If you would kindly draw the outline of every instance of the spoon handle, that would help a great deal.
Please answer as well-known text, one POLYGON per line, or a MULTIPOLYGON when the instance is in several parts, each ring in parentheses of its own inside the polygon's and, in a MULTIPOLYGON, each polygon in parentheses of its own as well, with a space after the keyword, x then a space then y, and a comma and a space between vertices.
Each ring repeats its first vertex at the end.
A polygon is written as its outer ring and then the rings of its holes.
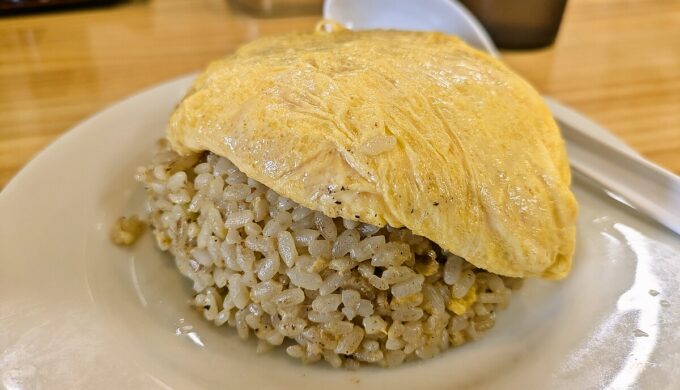
POLYGON ((638 211, 652 218, 676 233, 680 235, 680 177, 644 159, 635 153, 620 147, 615 147, 604 141, 591 135, 596 132, 599 125, 565 107, 548 100, 550 106, 564 136, 571 166, 576 172, 602 185, 609 195, 629 205, 638 211))

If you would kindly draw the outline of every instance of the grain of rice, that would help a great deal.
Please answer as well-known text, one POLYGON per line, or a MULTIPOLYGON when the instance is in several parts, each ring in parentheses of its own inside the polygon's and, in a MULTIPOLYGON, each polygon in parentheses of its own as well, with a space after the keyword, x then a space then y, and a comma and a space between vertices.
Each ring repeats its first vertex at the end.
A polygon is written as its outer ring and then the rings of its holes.
POLYGON ((475 280, 475 273, 471 270, 467 270, 462 272, 459 278, 455 284, 451 288, 452 296, 455 298, 463 298, 474 284, 475 280))
POLYGON ((296 358, 300 358, 304 355, 304 351, 302 347, 299 345, 295 345, 287 347, 286 352, 289 356, 296 358))
POLYGON ((411 278, 401 282, 394 284, 391 288, 392 295, 397 298, 406 296, 414 294, 418 292, 422 288, 422 284, 424 280, 424 275, 417 274, 411 278))
POLYGON ((375 288, 379 290, 388 290, 389 288, 389 283, 383 279, 375 275, 369 275, 367 279, 370 284, 375 288))
POLYGON ((336 321, 331 321, 324 323, 324 329, 329 332, 335 335, 343 335, 348 333, 352 331, 354 325, 351 321, 334 320, 336 321))
POLYGON ((387 268, 383 273, 381 278, 388 284, 394 284, 399 283, 405 281, 409 279, 415 275, 414 271, 408 267, 404 266, 396 266, 387 268))
POLYGON ((365 317, 372 315, 374 311, 373 304, 368 300, 364 299, 360 299, 357 305, 356 306, 356 313, 358 316, 365 317))
POLYGON ((383 318, 377 315, 373 315, 363 318, 362 323, 366 333, 369 334, 376 334, 386 332, 387 324, 383 318))
POLYGON ((272 279, 278 272, 280 268, 280 262, 279 257, 277 253, 273 253, 268 257, 263 258, 259 264, 257 268, 257 276, 259 280, 266 281, 272 279))
POLYGON ((308 250, 310 255, 314 257, 318 257, 329 258, 331 257, 331 246, 329 241, 325 240, 314 240, 309 243, 308 250))
POLYGON ((312 310, 308 312, 307 316, 309 319, 311 321, 319 323, 326 323, 334 321, 339 321, 343 320, 343 313, 335 311, 331 312, 323 313, 312 310))
POLYGON ((405 344, 401 339, 397 338, 389 338, 389 336, 387 340, 385 343, 385 349, 391 351, 399 350, 403 350, 405 345, 405 344))
POLYGON ((337 238, 333 246, 332 251, 332 257, 337 258, 342 257, 348 254, 352 248, 359 242, 360 236, 359 232, 353 229, 349 229, 342 232, 337 238))
POLYGON ((323 352, 324 359, 333 367, 336 368, 340 368, 342 365, 342 359, 335 353, 327 349, 326 348, 323 352))
POLYGON ((343 307, 341 310, 342 315, 344 315, 347 320, 352 321, 356 315, 356 309, 355 309, 352 307, 343 307))
POLYGON ((419 308, 402 308, 404 309, 395 310, 392 315, 392 319, 399 321, 416 321, 420 319, 423 315, 423 310, 419 308))
POLYGON ((342 299, 340 294, 329 294, 329 295, 317 297, 312 303, 312 308, 317 311, 323 313, 331 312, 336 310, 341 303, 342 299))
POLYGON ((320 232, 323 237, 327 240, 335 240, 337 237, 337 229, 334 222, 330 217, 326 216, 319 212, 315 212, 314 217, 315 225, 320 232))
POLYGON ((359 243, 353 246, 350 252, 351 258, 355 261, 359 262, 367 260, 373 256, 378 252, 378 248, 384 246, 385 242, 385 237, 381 235, 381 236, 370 237, 366 238, 359 243))
POLYGON ((351 331, 343 335, 340 339, 336 348, 335 347, 335 352, 339 354, 350 355, 354 353, 358 348, 364 336, 364 332, 362 328, 358 326, 354 326, 351 331))
POLYGON ((291 233, 287 231, 277 233, 277 237, 278 247, 279 253, 284 262, 288 267, 292 267, 298 255, 294 239, 291 233))
POLYGON ((388 367, 392 367, 401 364, 404 360, 406 356, 404 352, 402 351, 396 350, 392 350, 390 351, 386 351, 385 355, 385 359, 388 367))
POLYGON ((302 246, 307 246, 319 236, 320 232, 316 230, 310 229, 301 229, 303 230, 296 231, 294 235, 295 241, 297 245, 302 246))
POLYGON ((254 217, 254 213, 250 210, 245 210, 234 212, 229 215, 224 225, 228 228, 240 228, 253 221, 254 217))
POLYGON ((262 231, 262 229, 257 223, 251 222, 247 224, 246 224, 244 228, 244 231, 247 237, 250 236, 255 236, 259 235, 262 231))
POLYGON ((319 293, 322 295, 326 295, 332 293, 340 287, 347 279, 346 275, 343 275, 339 273, 335 273, 331 275, 326 279, 325 279, 322 285, 319 289, 319 293))
POLYGON ((305 298, 304 293, 300 288, 292 288, 281 292, 273 298, 274 302, 281 307, 288 307, 297 305, 303 302, 305 298))
POLYGON ((302 269, 299 265, 287 271, 287 273, 290 279, 291 283, 302 288, 310 290, 318 290, 322 283, 323 282, 321 276, 315 273, 308 272, 302 269))
POLYGON ((275 281, 271 281, 258 282, 250 291, 250 298, 256 302, 270 299, 282 291, 282 285, 275 281))
POLYGON ((277 328, 281 334, 287 337, 292 338, 296 337, 303 332, 307 322, 302 319, 294 317, 285 317, 279 324, 277 328))

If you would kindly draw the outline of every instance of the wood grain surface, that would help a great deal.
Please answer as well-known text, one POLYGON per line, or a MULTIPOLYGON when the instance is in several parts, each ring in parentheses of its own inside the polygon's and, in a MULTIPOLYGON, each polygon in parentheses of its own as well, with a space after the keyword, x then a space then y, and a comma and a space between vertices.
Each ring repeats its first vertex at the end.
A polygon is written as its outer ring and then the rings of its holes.
MULTIPOLYGON (((230 52, 242 43, 260 36, 292 31, 310 31, 320 17, 315 10, 300 9, 282 16, 256 17, 224 0, 158 0, 127 2, 105 8, 87 9, 0 18, 0 189, 37 153, 75 124, 115 101, 146 87, 200 69, 210 60, 230 52)), ((680 0, 570 0, 557 41, 551 48, 534 51, 503 52, 505 61, 545 93, 551 95, 600 122, 649 159, 680 174, 680 0)))

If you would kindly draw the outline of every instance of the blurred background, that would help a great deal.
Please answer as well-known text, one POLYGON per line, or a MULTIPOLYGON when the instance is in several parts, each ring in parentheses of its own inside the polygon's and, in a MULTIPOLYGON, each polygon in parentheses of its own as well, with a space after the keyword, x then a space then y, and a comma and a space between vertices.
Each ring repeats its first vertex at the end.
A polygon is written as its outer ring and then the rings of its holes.
MULTIPOLYGON (((261 36, 293 31, 310 31, 320 18, 322 0, 145 0, 126 1, 38 0, 0 0, 0 189, 33 156, 55 138, 78 122, 115 101, 146 87, 201 69, 211 60, 225 55, 243 43, 261 36)), ((485 23, 499 46, 510 48, 501 51, 503 60, 532 83, 543 93, 551 95, 604 125, 648 158, 676 173, 680 173, 680 1, 672 0, 464 0, 465 4, 485 23)))

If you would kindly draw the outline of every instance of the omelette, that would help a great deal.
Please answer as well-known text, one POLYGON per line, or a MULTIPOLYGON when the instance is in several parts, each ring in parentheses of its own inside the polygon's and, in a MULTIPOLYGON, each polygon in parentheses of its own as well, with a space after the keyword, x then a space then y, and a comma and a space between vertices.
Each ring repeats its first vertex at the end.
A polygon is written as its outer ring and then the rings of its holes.
MULTIPOLYGON (((159 248, 172 254, 178 270, 193 283, 193 305, 212 324, 232 327, 242 339, 255 336, 259 353, 283 345, 288 355, 308 363, 324 360, 334 367, 356 368, 363 363, 391 367, 410 360, 427 358, 478 338, 495 325, 496 313, 509 305, 511 295, 527 276, 558 280, 569 274, 574 248, 577 205, 570 187, 570 172, 560 132, 538 92, 499 61, 466 45, 456 37, 426 32, 373 31, 353 32, 337 28, 329 32, 300 33, 259 39, 212 63, 196 80, 169 118, 166 139, 161 140, 150 164, 139 168, 136 177, 146 188, 146 216, 159 248)), ((141 231, 141 220, 133 217, 116 222, 112 239, 130 245, 141 231)))
POLYGON ((559 279, 568 275, 574 250, 577 204, 570 188, 570 173, 563 140, 552 116, 539 94, 526 82, 498 60, 465 44, 457 37, 431 32, 368 31, 357 32, 344 30, 262 38, 244 46, 227 58, 215 61, 200 75, 170 118, 166 134, 174 150, 184 155, 206 150, 227 158, 248 176, 301 205, 328 215, 379 226, 404 227, 480 268, 502 276, 559 279))

